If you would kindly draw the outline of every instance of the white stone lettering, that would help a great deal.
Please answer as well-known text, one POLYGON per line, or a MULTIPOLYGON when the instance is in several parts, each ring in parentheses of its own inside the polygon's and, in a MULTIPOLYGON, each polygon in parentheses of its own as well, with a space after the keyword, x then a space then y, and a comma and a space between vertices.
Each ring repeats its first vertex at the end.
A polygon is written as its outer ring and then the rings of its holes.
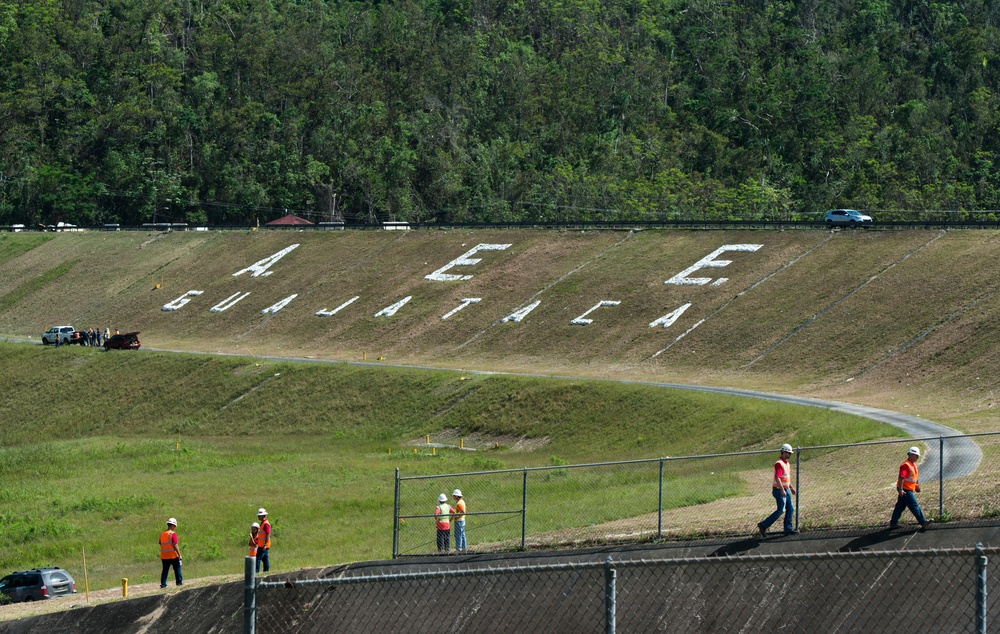
MULTIPOLYGON (((760 244, 734 244, 732 245, 724 245, 690 267, 667 280, 664 284, 687 285, 704 285, 712 282, 712 278, 688 278, 687 276, 702 268, 721 268, 731 264, 731 260, 715 260, 714 258, 727 251, 755 252, 764 246, 760 244)), ((712 285, 717 286, 725 282, 729 278, 721 278, 712 285)))
POLYGON ((594 320, 585 318, 591 313, 601 307, 610 306, 615 306, 620 305, 621 302, 616 300, 603 300, 570 322, 571 325, 577 325, 584 326, 592 324, 594 320))
POLYGON ((479 263, 482 259, 469 257, 480 251, 500 251, 505 250, 513 245, 510 244, 491 244, 481 243, 456 259, 430 274, 426 275, 424 279, 432 281, 451 281, 468 280, 472 278, 472 275, 463 275, 445 274, 446 271, 456 266, 470 266, 479 263))
POLYGON ((297 297, 298 294, 292 294, 269 307, 261 311, 262 314, 275 314, 286 306, 297 297))
POLYGON ((519 323, 531 312, 541 304, 541 300, 536 300, 536 301, 520 309, 501 319, 502 323, 510 322, 519 323))
POLYGON ((456 313, 460 311, 470 305, 478 303, 481 301, 481 298, 464 298, 457 307, 453 309, 441 317, 441 320, 445 320, 449 318, 456 313))
POLYGON ((249 292, 243 293, 241 296, 238 291, 209 310, 210 312, 217 313, 227 310, 250 294, 249 292))
POLYGON ((334 315, 354 302, 359 299, 359 296, 356 296, 351 299, 346 301, 336 308, 331 311, 324 309, 315 313, 317 316, 326 317, 334 315))
POLYGON ((268 270, 271 266, 300 245, 294 244, 270 256, 259 261, 252 265, 231 275, 235 277, 251 271, 251 277, 265 277, 270 275, 274 272, 268 270))
POLYGON ((379 317, 381 316, 390 317, 396 314, 396 312, 412 299, 412 296, 408 296, 403 299, 383 309, 374 315, 374 317, 379 317))
POLYGON ((176 299, 166 304, 162 308, 163 311, 174 311, 178 310, 191 301, 191 298, 203 294, 203 291, 195 290, 191 290, 176 299))
POLYGON ((654 328, 657 326, 661 326, 664 328, 671 326, 693 303, 687 303, 650 323, 648 328, 654 328))

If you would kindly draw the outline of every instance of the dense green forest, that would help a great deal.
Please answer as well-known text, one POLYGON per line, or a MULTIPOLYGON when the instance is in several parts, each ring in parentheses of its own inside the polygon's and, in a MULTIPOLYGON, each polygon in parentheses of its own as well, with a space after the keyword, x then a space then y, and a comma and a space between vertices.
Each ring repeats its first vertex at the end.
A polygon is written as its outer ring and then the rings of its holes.
POLYGON ((0 0, 0 223, 206 222, 215 224, 265 222, 290 212, 315 220, 500 221, 805 217, 839 205, 874 210, 987 210, 1000 208, 1000 55, 1000 1, 930 2, 922 0, 372 0, 0 0))

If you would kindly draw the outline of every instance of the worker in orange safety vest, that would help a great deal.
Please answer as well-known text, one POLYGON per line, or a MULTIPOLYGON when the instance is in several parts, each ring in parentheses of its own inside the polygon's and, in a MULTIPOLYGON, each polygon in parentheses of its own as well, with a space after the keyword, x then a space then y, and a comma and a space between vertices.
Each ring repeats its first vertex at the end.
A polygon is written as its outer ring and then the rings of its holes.
POLYGON ((791 482, 791 475, 789 459, 793 452, 791 445, 786 443, 782 445, 779 451, 779 458, 774 464, 774 476, 772 482, 772 493, 777 505, 776 511, 756 525, 761 536, 765 536, 768 528, 784 513, 784 535, 793 535, 798 533, 793 524, 794 510, 792 495, 797 493, 791 482))
POLYGON ((160 552, 160 557, 162 564, 160 587, 165 589, 169 570, 173 567, 176 585, 183 585, 181 566, 181 554, 178 547, 178 538, 175 531, 177 523, 176 519, 172 517, 167 520, 167 529, 161 533, 159 540, 160 552))
POLYGON ((257 543, 256 566, 256 572, 261 572, 261 566, 263 563, 263 572, 269 572, 269 551, 271 547, 271 525, 267 517, 268 513, 263 507, 258 510, 257 515, 260 524, 257 543))
POLYGON ((460 552, 464 552, 467 548, 465 529, 465 515, 467 507, 460 489, 455 489, 452 494, 455 501, 454 509, 456 516, 454 522, 454 534, 456 551, 460 552))
POLYGON ((909 449, 906 460, 900 466, 896 484, 897 500, 890 520, 889 529, 893 530, 899 527, 898 523, 904 508, 908 508, 915 517, 923 530, 934 520, 925 518, 914 494, 921 491, 919 483, 917 462, 920 457, 920 449, 914 446, 909 449))
POLYGON ((258 543, 259 529, 260 525, 256 522, 251 524, 248 546, 249 544, 249 552, 248 556, 255 558, 258 550, 258 543))
POLYGON ((450 544, 450 519, 454 509, 447 503, 447 494, 441 493, 438 498, 438 504, 435 508, 435 516, 437 532, 437 548, 439 553, 448 553, 450 544))

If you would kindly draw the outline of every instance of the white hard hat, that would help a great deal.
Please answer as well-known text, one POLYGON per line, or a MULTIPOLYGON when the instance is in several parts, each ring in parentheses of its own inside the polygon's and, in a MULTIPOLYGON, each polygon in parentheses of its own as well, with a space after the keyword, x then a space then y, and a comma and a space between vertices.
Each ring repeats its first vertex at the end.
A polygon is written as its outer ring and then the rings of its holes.
POLYGON ((177 526, 177 520, 174 518, 172 517, 168 519, 166 523, 169 525, 177 526))
POLYGON ((794 451, 791 445, 787 443, 785 443, 780 447, 780 451, 783 452, 794 453, 794 451))
POLYGON ((914 446, 915 447, 911 447, 908 451, 908 455, 910 454, 915 455, 919 457, 921 455, 920 450, 918 447, 914 446))
POLYGON ((267 513, 266 509, 262 507, 263 508, 258 509, 257 515, 258 517, 267 515, 267 513))
POLYGON ((261 526, 257 523, 255 522, 251 524, 251 528, 258 528, 261 526))
POLYGON ((462 497, 462 493, 460 489, 455 489, 452 494, 455 497, 462 497))
POLYGON ((438 501, 441 502, 445 502, 447 501, 447 497, 446 494, 442 493, 438 496, 438 501))

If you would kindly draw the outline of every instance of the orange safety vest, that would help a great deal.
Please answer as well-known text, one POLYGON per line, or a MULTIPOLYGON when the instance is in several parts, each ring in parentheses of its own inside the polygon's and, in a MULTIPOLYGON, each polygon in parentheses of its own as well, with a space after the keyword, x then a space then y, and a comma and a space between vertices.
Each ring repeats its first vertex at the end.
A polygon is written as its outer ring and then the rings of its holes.
POLYGON ((775 462, 775 477, 772 483, 772 487, 778 489, 785 489, 790 488, 791 484, 790 473, 790 466, 787 461, 779 459, 779 460, 775 462), (779 477, 777 474, 777 468, 779 465, 782 469, 783 475, 779 477))
POLYGON ((908 460, 905 460, 900 467, 900 476, 902 479, 902 489, 906 491, 915 491, 918 483, 918 469, 916 464, 912 463, 908 460), (908 468, 909 477, 902 477, 902 471, 904 467, 908 468))
POLYGON ((459 499, 455 507, 455 511, 458 516, 456 517, 456 521, 464 521, 465 519, 466 505, 463 499, 459 499))
POLYGON ((271 525, 266 518, 262 522, 258 534, 258 547, 261 547, 269 549, 271 547, 270 532, 271 525), (264 544, 260 543, 263 538, 264 544), (265 526, 269 529, 265 531, 265 526))
POLYGON ((435 514, 438 518, 436 524, 437 530, 450 530, 450 516, 452 513, 452 509, 450 505, 446 503, 443 503, 435 508, 435 514))
POLYGON ((258 529, 258 533, 255 537, 251 532, 251 536, 249 542, 248 542, 250 547, 249 552, 249 556, 255 557, 257 553, 258 546, 258 542, 261 538, 258 529))
POLYGON ((178 558, 178 557, 172 537, 175 535, 174 531, 168 529, 162 532, 159 540, 160 548, 160 558, 163 560, 169 560, 178 558))

